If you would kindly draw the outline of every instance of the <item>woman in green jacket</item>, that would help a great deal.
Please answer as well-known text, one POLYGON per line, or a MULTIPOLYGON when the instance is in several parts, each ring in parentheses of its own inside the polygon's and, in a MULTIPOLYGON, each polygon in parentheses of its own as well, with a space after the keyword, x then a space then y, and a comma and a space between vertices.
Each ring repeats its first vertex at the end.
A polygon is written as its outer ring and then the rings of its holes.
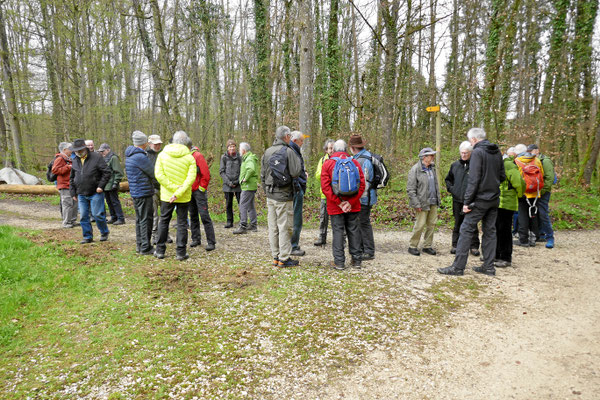
POLYGON ((257 190, 259 173, 258 160, 257 156, 251 152, 251 148, 248 143, 242 142, 239 147, 242 160, 240 168, 239 183, 240 181, 241 193, 239 206, 240 212, 240 224, 237 230, 232 233, 237 234, 243 234, 249 231, 257 231, 257 217, 255 205, 255 195, 257 190))
POLYGON ((525 189, 525 183, 514 161, 514 155, 507 151, 507 154, 504 159, 504 166, 506 174, 506 179, 500 184, 500 202, 495 227, 496 225, 497 244, 496 248, 495 267, 507 267, 511 265, 513 246, 511 229, 514 212, 518 210, 518 199, 522 196, 525 189))

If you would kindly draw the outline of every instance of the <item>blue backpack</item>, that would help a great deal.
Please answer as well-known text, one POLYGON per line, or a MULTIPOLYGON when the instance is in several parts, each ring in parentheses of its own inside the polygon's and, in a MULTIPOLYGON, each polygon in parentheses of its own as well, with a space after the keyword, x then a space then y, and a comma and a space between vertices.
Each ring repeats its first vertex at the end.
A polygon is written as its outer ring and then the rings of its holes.
POLYGON ((340 196, 351 196, 358 193, 360 185, 360 173, 358 168, 354 163, 351 157, 346 158, 332 157, 331 159, 336 161, 333 171, 332 178, 332 188, 335 195, 340 196))

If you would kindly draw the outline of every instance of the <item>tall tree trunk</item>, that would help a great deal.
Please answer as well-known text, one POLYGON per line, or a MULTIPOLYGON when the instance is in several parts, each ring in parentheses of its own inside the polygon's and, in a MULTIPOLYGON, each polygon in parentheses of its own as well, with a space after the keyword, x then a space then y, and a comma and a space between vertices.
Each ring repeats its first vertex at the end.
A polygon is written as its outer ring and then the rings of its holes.
POLYGON ((0 2, 0 61, 2 68, 3 83, 2 86, 6 100, 9 124, 11 129, 12 137, 13 150, 16 167, 19 169, 23 169, 21 129, 16 101, 11 67, 9 55, 10 51, 8 44, 6 33, 6 27, 2 5, 0 2))
POLYGON ((383 95, 383 119, 382 123, 384 142, 383 144, 384 148, 389 150, 390 155, 393 150, 393 129, 394 121, 396 78, 396 71, 398 47, 398 37, 397 20, 399 8, 399 0, 394 0, 390 1, 384 0, 381 3, 381 9, 385 30, 386 42, 384 68, 383 95))
POLYGON ((339 116, 340 100, 342 85, 342 75, 340 69, 340 45, 338 35, 339 5, 339 0, 330 0, 330 10, 327 41, 327 67, 329 83, 327 89, 326 101, 323 112, 324 127, 327 134, 337 133, 339 128, 339 116))
POLYGON ((313 75, 313 49, 314 45, 313 38, 312 7, 312 0, 300 0, 299 5, 300 29, 299 33, 300 37, 300 85, 299 120, 299 127, 300 131, 311 136, 304 145, 305 156, 309 157, 311 149, 314 144, 312 138, 313 134, 312 129, 313 125, 312 121, 313 95, 314 90, 313 75))
POLYGON ((256 31, 255 46, 257 67, 255 82, 255 95, 257 115, 256 119, 258 124, 259 133, 263 147, 267 148, 270 143, 269 138, 269 131, 272 130, 273 123, 272 110, 272 98, 271 67, 270 60, 271 56, 270 45, 270 0, 254 0, 255 21, 256 31))

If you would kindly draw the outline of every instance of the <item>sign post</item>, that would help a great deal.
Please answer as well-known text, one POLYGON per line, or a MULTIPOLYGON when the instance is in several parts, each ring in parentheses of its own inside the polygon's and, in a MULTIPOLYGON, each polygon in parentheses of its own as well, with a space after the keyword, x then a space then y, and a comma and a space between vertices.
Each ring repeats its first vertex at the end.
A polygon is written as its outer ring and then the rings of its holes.
POLYGON ((441 196, 441 180, 440 171, 439 167, 441 162, 441 120, 440 105, 430 106, 426 108, 426 111, 432 113, 432 112, 436 114, 436 149, 435 147, 437 157, 436 168, 436 176, 438 183, 438 192, 441 196))

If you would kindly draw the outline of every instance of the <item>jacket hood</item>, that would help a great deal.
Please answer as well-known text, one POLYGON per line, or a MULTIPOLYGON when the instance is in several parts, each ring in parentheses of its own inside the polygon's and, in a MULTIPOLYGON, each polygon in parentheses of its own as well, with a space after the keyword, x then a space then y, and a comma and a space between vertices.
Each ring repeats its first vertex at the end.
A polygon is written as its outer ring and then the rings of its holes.
POLYGON ((532 160, 536 158, 536 156, 530 153, 526 152, 519 155, 516 159, 522 162, 527 163, 531 162, 532 160))
POLYGON ((254 159, 256 161, 258 160, 257 156, 253 153, 250 151, 249 151, 242 156, 243 161, 244 160, 249 159, 254 159))
POLYGON ((289 144, 287 144, 284 140, 276 138, 273 143, 273 146, 282 145, 289 146, 289 144))
POLYGON ((125 156, 128 157, 138 153, 146 153, 146 151, 138 147, 130 145, 130 146, 127 147, 125 151, 125 156))
POLYGON ((475 144, 474 148, 483 148, 487 153, 491 154, 495 154, 500 153, 500 150, 497 144, 489 142, 486 138, 485 140, 481 141, 476 144, 475 144))
POLYGON ((163 152, 165 152, 170 156, 176 158, 184 157, 185 156, 191 154, 190 149, 187 147, 181 144, 169 144, 164 148, 163 152))

